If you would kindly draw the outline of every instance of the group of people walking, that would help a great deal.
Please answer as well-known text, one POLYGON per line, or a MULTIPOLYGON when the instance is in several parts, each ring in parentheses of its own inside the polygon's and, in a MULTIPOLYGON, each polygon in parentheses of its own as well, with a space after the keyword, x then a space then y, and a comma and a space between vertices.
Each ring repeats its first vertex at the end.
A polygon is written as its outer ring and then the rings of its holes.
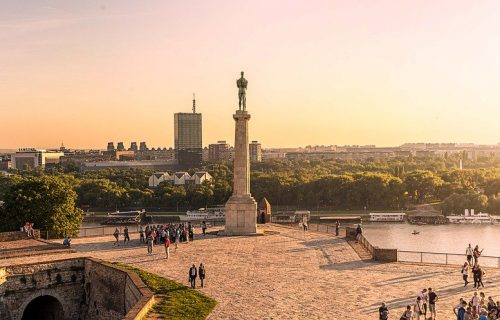
POLYGON ((461 298, 457 306, 453 310, 457 320, 495 320, 500 319, 500 301, 495 302, 491 296, 486 299, 484 292, 478 293, 476 290, 473 295, 471 299, 467 300, 461 298))
POLYGON ((484 286, 483 281, 484 272, 479 264, 479 258, 483 250, 480 250, 477 244, 473 250, 471 245, 470 243, 466 250, 466 255, 467 259, 462 267, 461 273, 463 278, 464 284, 464 288, 469 282, 469 274, 472 273, 473 277, 474 284, 474 288, 480 289, 479 288, 484 286))

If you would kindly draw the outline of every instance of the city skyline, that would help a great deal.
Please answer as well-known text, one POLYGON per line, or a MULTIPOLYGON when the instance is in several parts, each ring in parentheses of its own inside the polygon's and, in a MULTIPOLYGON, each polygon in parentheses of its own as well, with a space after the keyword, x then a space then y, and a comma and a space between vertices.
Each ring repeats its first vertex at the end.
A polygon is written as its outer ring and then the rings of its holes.
POLYGON ((500 4, 493 1, 477 3, 442 1, 435 3, 423 3, 386 1, 361 4, 338 1, 317 1, 313 5, 302 1, 269 3, 262 1, 247 3, 225 1, 169 3, 154 1, 145 5, 130 1, 78 2, 53 1, 43 6, 35 1, 8 1, 0 3, 0 105, 1 149, 16 149, 22 147, 56 148, 62 143, 71 148, 103 148, 108 141, 147 141, 149 146, 174 147, 173 113, 191 111, 191 92, 196 92, 198 111, 203 114, 203 134, 204 146, 222 139, 234 144, 232 115, 238 106, 236 80, 243 69, 248 80, 248 108, 253 116, 250 139, 260 141, 265 148, 316 145, 359 145, 396 146, 408 142, 436 142, 459 141, 481 144, 498 144, 500 140, 496 122, 500 115, 497 89, 500 82, 500 39, 494 34, 500 27, 500 4))

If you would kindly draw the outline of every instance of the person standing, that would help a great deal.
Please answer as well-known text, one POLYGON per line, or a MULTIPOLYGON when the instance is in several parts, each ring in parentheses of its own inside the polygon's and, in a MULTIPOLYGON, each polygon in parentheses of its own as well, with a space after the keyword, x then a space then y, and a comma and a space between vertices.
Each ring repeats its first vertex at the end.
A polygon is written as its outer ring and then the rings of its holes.
POLYGON ((473 309, 474 309, 474 312, 478 312, 478 311, 480 307, 480 297, 478 295, 477 291, 475 291, 473 296, 471 300, 471 304, 473 309))
POLYGON ((191 286, 191 288, 195 289, 197 273, 197 270, 194 264, 193 264, 191 268, 189 270, 189 279, 191 286))
POLYGON ((129 231, 127 226, 125 226, 124 231, 124 243, 128 242, 126 241, 130 242, 129 231))
POLYGON ((428 318, 427 317, 427 312, 428 296, 427 289, 425 288, 420 291, 417 296, 421 298, 422 304, 423 313, 422 314, 424 315, 424 319, 428 318))
POLYGON ((180 239, 180 229, 178 228, 175 233, 175 250, 177 250, 180 239))
POLYGON ((462 274, 464 282, 464 288, 469 283, 468 280, 469 270, 469 266, 468 262, 465 262, 462 269, 462 274))
POLYGON ((169 251, 170 243, 171 243, 169 238, 167 237, 165 240, 164 244, 166 256, 166 259, 169 259, 169 251))
MULTIPOLYGON (((424 314, 423 308, 423 304, 422 300, 420 296, 418 296, 414 307, 414 312, 415 318, 416 320, 420 320, 420 316, 424 314)), ((424 318, 425 320, 425 317, 424 318)))
POLYGON ((465 301, 462 301, 461 305, 460 305, 455 313, 457 317, 457 320, 464 320, 465 318, 465 316, 467 304, 465 301))
POLYGON ((379 320, 388 320, 389 312, 387 306, 386 307, 385 303, 382 303, 381 307, 379 307, 379 320))
POLYGON ((429 319, 434 320, 436 317, 436 301, 438 300, 438 296, 437 295, 432 289, 433 288, 428 288, 428 299, 429 303, 430 317, 429 319))
POLYGON ((119 246, 119 242, 118 244, 119 238, 119 232, 118 228, 115 228, 115 230, 113 234, 114 238, 115 238, 115 242, 114 242, 113 246, 119 246))
POLYGON ((144 231, 141 225, 139 230, 140 238, 140 243, 144 243, 145 241, 144 235, 144 231))
POLYGON ((200 265, 198 269, 198 275, 200 280, 200 284, 202 288, 204 287, 205 271, 205 269, 202 263, 200 263, 200 265))
POLYGON ((207 226, 205 221, 203 221, 202 224, 202 232, 204 236, 206 233, 207 226))
POLYGON ((481 285, 484 289, 484 285, 482 281, 482 277, 484 273, 479 265, 480 264, 475 264, 472 270, 474 281, 474 288, 480 289, 479 288, 481 285))
POLYGON ((336 234, 336 236, 339 236, 340 223, 338 219, 336 222, 335 228, 336 234))
POLYGON ((478 260, 484 249, 480 250, 479 249, 478 245, 476 245, 473 251, 474 263, 474 264, 478 264, 478 260))
POLYGON ((153 250, 153 244, 154 238, 152 233, 148 233, 150 234, 148 235, 146 240, 147 242, 147 248, 148 254, 152 254, 153 250))
POLYGON ((473 250, 470 243, 469 242, 469 246, 466 249, 466 253, 467 261, 469 264, 470 265, 472 264, 473 252, 473 250))
POLYGON ((362 229, 361 224, 358 224, 358 225, 356 229, 356 241, 360 241, 362 234, 362 229))

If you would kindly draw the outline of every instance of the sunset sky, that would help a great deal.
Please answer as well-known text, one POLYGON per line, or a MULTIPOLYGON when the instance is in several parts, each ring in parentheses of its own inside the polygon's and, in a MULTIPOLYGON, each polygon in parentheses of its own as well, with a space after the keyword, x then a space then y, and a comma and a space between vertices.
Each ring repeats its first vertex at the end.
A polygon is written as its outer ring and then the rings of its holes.
POLYGON ((83 1, 1 0, 0 8, 0 148, 37 147, 58 147, 62 141, 69 148, 104 148, 108 142, 146 141, 149 147, 173 147, 173 113, 190 112, 192 93, 196 92, 198 109, 203 115, 203 145, 222 140, 234 143, 234 122, 231 115, 237 107, 236 80, 243 69, 248 80, 247 107, 252 116, 249 139, 260 141, 264 147, 289 147, 313 144, 375 144, 381 146, 398 145, 405 142, 467 142, 495 144, 500 142, 500 1, 425 1, 319 0, 308 1, 274 0, 234 1, 217 0, 83 1))

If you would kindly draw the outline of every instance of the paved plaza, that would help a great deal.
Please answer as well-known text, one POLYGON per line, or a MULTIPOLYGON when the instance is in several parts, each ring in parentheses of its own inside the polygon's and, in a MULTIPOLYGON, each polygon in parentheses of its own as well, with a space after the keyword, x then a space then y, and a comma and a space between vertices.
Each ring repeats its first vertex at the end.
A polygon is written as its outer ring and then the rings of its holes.
MULTIPOLYGON (((460 297, 471 298, 473 291, 471 285, 464 290, 459 266, 425 265, 398 263, 381 264, 370 261, 363 261, 358 254, 343 238, 332 235, 266 225, 266 235, 249 237, 224 237, 196 235, 197 240, 187 244, 180 244, 177 252, 172 246, 170 259, 166 261, 163 246, 155 246, 153 255, 148 256, 146 247, 134 238, 130 244, 113 247, 113 236, 73 239, 73 247, 78 253, 6 259, 0 259, 0 266, 15 263, 25 263, 80 256, 88 256, 130 264, 188 285, 188 268, 194 263, 197 267, 201 262, 205 265, 207 273, 205 288, 198 289, 217 300, 218 304, 208 319, 378 319, 376 311, 381 301, 385 301, 391 311, 391 319, 398 319, 406 305, 413 302, 419 289, 426 287, 433 287, 438 295, 438 319, 452 319, 452 308, 460 297)), ((484 293, 491 296, 496 300, 500 299, 500 269, 486 269, 484 293)))

